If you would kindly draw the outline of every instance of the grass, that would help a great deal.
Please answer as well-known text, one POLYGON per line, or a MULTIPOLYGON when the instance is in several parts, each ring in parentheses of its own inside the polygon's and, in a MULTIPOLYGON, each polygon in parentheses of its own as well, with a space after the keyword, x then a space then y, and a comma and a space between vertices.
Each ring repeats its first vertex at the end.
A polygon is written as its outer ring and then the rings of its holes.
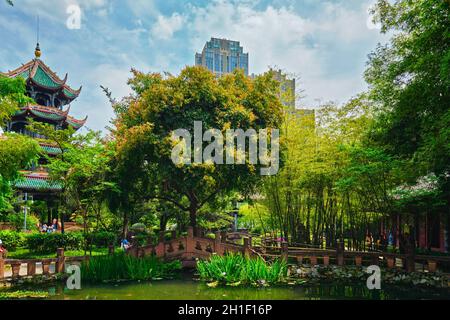
POLYGON ((128 280, 149 280, 168 279, 173 277, 177 271, 181 269, 181 263, 178 261, 166 263, 155 257, 135 258, 121 253, 113 255, 93 257, 81 265, 81 274, 84 281, 92 282, 95 283, 109 281, 128 280))
POLYGON ((197 266, 197 270, 202 280, 213 282, 212 286, 219 284, 236 286, 243 285, 267 285, 281 283, 287 276, 287 264, 280 260, 276 260, 270 263, 260 258, 253 259, 246 257, 241 254, 229 254, 224 256, 214 255, 207 261, 198 261, 197 266))
MULTIPOLYGON (((17 250, 8 252, 7 259, 40 259, 55 258, 57 253, 39 253, 33 252, 28 249, 24 248, 18 248, 17 250)), ((85 256, 85 250, 70 250, 65 252, 65 256, 68 257, 85 256)), ((104 255, 108 254, 108 248, 92 248, 92 256, 104 255)), ((89 251, 87 251, 87 255, 91 255, 89 251)))

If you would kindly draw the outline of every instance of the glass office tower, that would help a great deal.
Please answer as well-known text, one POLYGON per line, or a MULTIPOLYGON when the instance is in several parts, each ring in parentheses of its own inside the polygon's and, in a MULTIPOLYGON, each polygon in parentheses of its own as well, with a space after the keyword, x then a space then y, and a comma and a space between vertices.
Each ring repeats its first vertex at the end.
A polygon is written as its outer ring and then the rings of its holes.
POLYGON ((211 40, 206 43, 203 49, 202 53, 196 53, 195 58, 195 64, 200 65, 205 67, 217 75, 220 76, 224 74, 233 72, 236 69, 242 69, 247 77, 249 73, 249 57, 248 53, 244 53, 243 47, 240 46, 240 42, 225 39, 211 38, 211 40))

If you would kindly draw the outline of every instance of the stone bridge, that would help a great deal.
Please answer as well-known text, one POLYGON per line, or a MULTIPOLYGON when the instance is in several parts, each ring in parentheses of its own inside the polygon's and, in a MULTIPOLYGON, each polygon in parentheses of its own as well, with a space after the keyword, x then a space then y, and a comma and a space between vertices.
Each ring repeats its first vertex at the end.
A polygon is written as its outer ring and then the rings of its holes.
POLYGON ((402 268, 409 272, 418 271, 426 271, 433 272, 437 271, 438 265, 450 265, 450 256, 417 255, 413 253, 401 254, 381 252, 349 251, 345 250, 343 243, 338 243, 336 249, 319 249, 306 246, 290 247, 287 242, 268 246, 264 244, 257 246, 253 245, 252 235, 240 234, 243 239, 242 245, 228 240, 236 233, 216 232, 215 239, 205 238, 201 232, 194 233, 194 229, 190 227, 185 237, 175 238, 177 233, 173 232, 171 240, 165 240, 164 234, 161 234, 159 244, 139 247, 133 247, 128 250, 128 254, 138 257, 153 255, 169 261, 174 260, 180 260, 184 267, 191 268, 195 267, 197 259, 206 259, 214 253, 220 255, 228 253, 241 253, 253 257, 260 257, 266 260, 283 259, 289 263, 319 265, 317 264, 328 265, 332 264, 341 266, 351 264, 359 266, 366 265, 377 265, 389 268, 402 268))

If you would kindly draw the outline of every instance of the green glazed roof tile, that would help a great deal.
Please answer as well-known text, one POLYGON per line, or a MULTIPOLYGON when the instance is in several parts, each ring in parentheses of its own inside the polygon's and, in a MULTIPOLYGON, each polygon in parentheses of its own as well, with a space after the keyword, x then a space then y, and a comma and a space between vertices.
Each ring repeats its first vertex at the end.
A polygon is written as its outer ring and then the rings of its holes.
POLYGON ((60 148, 46 145, 40 145, 41 149, 48 154, 54 154, 52 155, 61 154, 61 150, 60 148))
POLYGON ((50 181, 52 180, 38 178, 26 177, 24 179, 17 181, 14 185, 15 187, 19 189, 34 190, 39 190, 58 191, 62 189, 62 186, 58 183, 50 181))
POLYGON ((41 85, 42 85, 49 88, 57 88, 61 86, 61 85, 57 83, 48 75, 44 72, 40 66, 39 66, 36 71, 35 76, 34 74, 33 80, 41 85))

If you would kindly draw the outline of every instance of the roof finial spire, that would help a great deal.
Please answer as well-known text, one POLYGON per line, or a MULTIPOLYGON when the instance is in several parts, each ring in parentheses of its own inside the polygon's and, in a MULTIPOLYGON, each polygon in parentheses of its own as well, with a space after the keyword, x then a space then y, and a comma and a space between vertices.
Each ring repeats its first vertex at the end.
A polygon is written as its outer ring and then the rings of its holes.
POLYGON ((41 52, 39 42, 39 29, 40 25, 39 20, 39 16, 37 16, 37 44, 35 50, 35 58, 38 59, 41 57, 41 52))

